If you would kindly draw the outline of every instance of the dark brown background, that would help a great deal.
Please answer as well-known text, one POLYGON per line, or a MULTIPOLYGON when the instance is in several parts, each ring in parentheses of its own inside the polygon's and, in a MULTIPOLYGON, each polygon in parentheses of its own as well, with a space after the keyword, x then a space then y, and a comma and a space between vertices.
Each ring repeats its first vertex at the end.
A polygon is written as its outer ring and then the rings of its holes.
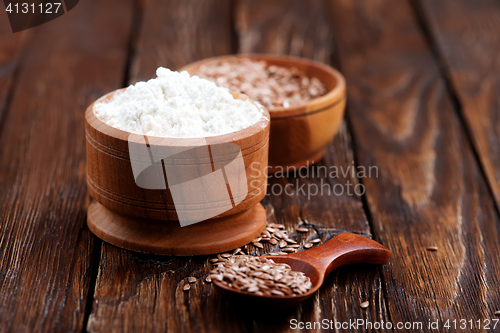
MULTIPOLYGON (((148 331, 221 332, 289 331, 289 321, 354 320, 405 322, 422 321, 426 332, 428 321, 471 320, 476 324, 495 317, 494 312, 500 309, 500 153, 500 2, 495 0, 332 0, 299 1, 295 0, 149 0, 85 0, 64 16, 36 28, 12 34, 5 12, 0 14, 0 332, 53 332, 57 331, 126 332, 148 331), (202 279, 209 271, 207 257, 178 258, 143 255, 115 248, 95 238, 84 225, 89 199, 85 182, 84 110, 93 100, 114 89, 152 77, 158 65, 175 69, 201 58, 237 52, 264 52, 296 55, 322 61, 340 69, 347 78, 348 104, 346 119, 321 166, 378 166, 378 178, 344 178, 323 180, 332 184, 361 181, 367 188, 363 197, 344 196, 270 196, 264 200, 270 221, 284 223, 290 231, 300 223, 310 223, 324 241, 344 230, 370 235, 394 253, 386 267, 356 265, 335 270, 313 298, 294 309, 273 316, 257 314, 245 305, 222 298, 200 279, 188 293, 181 290, 189 275, 202 279), (369 299, 370 307, 363 311, 358 304, 369 299), (428 246, 439 246, 438 252, 425 251, 428 246)), ((271 184, 319 184, 320 178, 299 179, 292 176, 288 179, 270 179, 271 184)), ((302 241, 314 234, 296 235, 302 241)))

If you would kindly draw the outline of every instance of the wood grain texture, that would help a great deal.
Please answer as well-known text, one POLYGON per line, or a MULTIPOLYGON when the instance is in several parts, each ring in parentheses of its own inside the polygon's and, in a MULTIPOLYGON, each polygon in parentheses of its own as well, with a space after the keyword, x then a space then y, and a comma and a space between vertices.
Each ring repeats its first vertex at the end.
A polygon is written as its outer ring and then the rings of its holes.
POLYGON ((125 63, 131 11, 130 3, 122 1, 84 1, 74 10, 56 21, 32 30, 33 39, 27 47, 16 85, 0 138, 0 266, 0 332, 52 332, 82 331, 84 324, 84 315, 94 254, 94 239, 85 226, 85 216, 88 199, 85 184, 84 110, 92 100, 119 85, 125 63))
POLYGON ((379 179, 366 179, 367 198, 376 237, 393 252, 390 264, 384 267, 384 278, 392 321, 440 320, 442 324, 448 319, 491 319, 500 299, 498 291, 500 270, 499 218, 478 164, 453 106, 428 45, 418 26, 410 5, 402 1, 343 1, 332 1, 333 24, 337 32, 341 64, 348 83, 349 118, 353 124, 357 156, 361 164, 379 166, 379 179), (438 252, 426 251, 427 246, 438 246, 438 252))
MULTIPOLYGON (((177 331, 207 332, 216 330, 224 319, 220 317, 220 313, 235 313, 236 309, 216 298, 210 297, 210 286, 201 281, 197 282, 188 294, 181 289, 189 276, 203 277, 208 274, 210 266, 206 257, 193 257, 189 258, 143 255, 116 248, 107 244, 103 244, 99 270, 92 309, 87 328, 91 332, 177 331), (218 325, 209 319, 214 316, 220 321, 218 325), (205 309, 207 298, 211 302, 209 308, 205 309)), ((212 0, 202 1, 152 1, 145 2, 142 19, 143 23, 138 37, 129 76, 131 84, 154 77, 156 68, 160 66, 176 69, 190 62, 206 57, 230 53, 232 49, 231 22, 231 1, 212 0)), ((228 331, 237 324, 226 322, 228 331)))
POLYGON ((21 57, 23 49, 31 35, 31 30, 24 31, 19 33, 13 34, 9 24, 8 19, 2 19, 0 22, 0 100, 0 128, 5 117, 5 113, 8 107, 14 82, 16 72, 21 62, 21 57))
MULTIPOLYGON (((271 213, 268 221, 285 223, 289 230, 302 223, 312 224, 316 234, 326 241, 344 230, 371 235, 367 219, 364 212, 361 200, 357 195, 348 195, 346 190, 358 184, 356 174, 351 172, 355 167, 350 134, 344 121, 337 135, 330 144, 324 159, 306 173, 292 175, 288 178, 274 177, 269 178, 268 195, 265 202, 271 213), (331 189, 344 189, 343 193, 332 194, 327 191, 308 197, 306 189, 325 184, 329 184, 331 189), (277 195, 273 190, 274 186, 284 187, 292 183, 293 195, 277 195), (339 170, 338 178, 325 176, 325 170, 329 173, 333 170, 339 170)), ((244 53, 256 52, 286 54, 308 58, 336 66, 337 53, 336 44, 332 34, 328 4, 324 1, 248 1, 239 1, 236 13, 236 25, 240 42, 240 51, 244 53)), ((381 287, 380 275, 374 266, 354 265, 338 269, 327 277, 322 287, 315 296, 297 308, 295 312, 289 314, 286 321, 276 320, 276 328, 285 331, 289 330, 288 322, 291 318, 308 321, 319 321, 326 319, 337 321, 348 321, 354 317, 372 321, 389 320, 384 293, 381 287), (368 299, 373 306, 366 310, 359 309, 359 303, 368 299)))
POLYGON ((429 31, 436 44, 440 56, 444 59, 445 69, 451 81, 452 88, 458 99, 475 147, 496 200, 497 207, 500 209, 500 82, 500 2, 491 0, 472 1, 468 0, 458 1, 419 1, 425 21, 429 26, 429 31))
MULTIPOLYGON (((340 268, 328 276, 319 292, 298 307, 285 312, 259 313, 259 309, 221 296, 202 280, 209 272, 211 268, 207 257, 184 258, 141 255, 103 244, 94 302, 87 329, 92 332, 178 331, 191 332, 290 331, 289 319, 320 321, 325 318, 336 321, 345 321, 354 318, 362 318, 373 321, 389 320, 378 269, 370 265, 356 265, 340 268), (191 275, 199 279, 188 292, 181 290, 191 275), (363 311, 358 304, 367 299, 372 303, 369 309, 363 311)), ((339 184, 352 189, 358 179, 349 171, 335 179, 317 175, 320 168, 342 167, 344 171, 353 166, 353 157, 349 132, 343 122, 338 134, 329 146, 326 158, 313 169, 316 175, 270 178, 271 183, 283 187, 291 183, 292 195, 272 194, 264 200, 269 222, 285 223, 288 231, 302 243, 319 235, 324 241, 346 230, 369 235, 370 231, 360 198, 355 195, 334 195, 326 193, 308 198, 306 190, 327 183, 332 187, 339 184), (294 232, 295 226, 310 223, 311 231, 306 234, 294 232)), ((167 2, 151 1, 145 9, 142 31, 137 43, 138 48, 132 69, 131 82, 150 77, 158 64, 175 68, 189 61, 230 52, 231 43, 229 2, 214 0, 201 2, 193 7, 190 2, 171 1, 167 2), (157 41, 175 38, 168 26, 186 33, 182 38, 191 42, 175 41, 177 49, 157 41), (228 25, 217 24, 209 33, 208 25, 215 17, 228 25)), ((301 55, 328 63, 332 60, 333 41, 331 37, 327 3, 315 0, 310 6, 287 6, 289 2, 245 1, 235 7, 239 38, 242 42, 260 31, 281 31, 280 35, 270 40, 263 37, 262 44, 240 49, 247 52, 257 51, 301 55), (289 19, 282 25, 275 26, 284 13, 289 19), (294 44, 294 52, 280 46, 294 44), (246 10, 250 6, 257 12, 246 10)), ((268 253, 272 248, 266 244, 263 250, 250 246, 251 252, 268 253)))
POLYGON ((228 54, 232 52, 233 44, 231 11, 232 13, 232 1, 228 0, 215 1, 211 0, 148 0, 144 9, 139 37, 134 49, 134 57, 129 71, 130 79, 130 84, 155 77, 156 69, 161 66, 175 70, 191 62, 216 55, 228 54))

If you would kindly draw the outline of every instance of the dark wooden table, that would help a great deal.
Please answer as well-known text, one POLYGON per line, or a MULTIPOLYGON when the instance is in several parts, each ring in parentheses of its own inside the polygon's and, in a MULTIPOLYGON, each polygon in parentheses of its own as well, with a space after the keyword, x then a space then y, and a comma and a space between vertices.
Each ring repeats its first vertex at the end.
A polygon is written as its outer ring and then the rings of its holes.
MULTIPOLYGON (((340 323, 361 319, 374 323, 391 322, 393 329, 358 327, 359 331, 398 331, 397 323, 423 322, 422 331, 437 332, 427 325, 437 320, 441 331, 467 331, 500 332, 500 323, 493 329, 500 305, 500 8, 499 0, 337 0, 333 1, 257 0, 228 1, 224 0, 143 0, 82 0, 70 13, 39 27, 12 35, 5 13, 0 13, 0 332, 54 332, 58 331, 125 332, 155 331, 184 332, 240 332, 292 331, 291 320, 319 322, 325 319, 340 323), (279 53, 311 58, 338 67, 347 79, 348 105, 345 120, 320 167, 376 166, 379 174, 360 178, 349 173, 335 178, 294 176, 270 179, 270 184, 359 184, 365 187, 363 195, 319 195, 309 198, 299 191, 292 195, 268 195, 264 201, 270 222, 284 223, 290 232, 301 223, 313 224, 312 233, 294 236, 303 241, 318 234, 324 241, 345 230, 373 237, 393 251, 387 266, 354 265, 333 271, 315 297, 296 308, 261 315, 243 303, 221 297, 201 279, 210 272, 208 257, 165 257, 133 253, 99 241, 86 227, 86 210, 90 201, 86 188, 84 110, 92 101, 111 90, 153 77, 158 65, 175 69, 201 58, 238 52, 279 53), (181 288, 190 275, 200 279, 188 293, 181 288), (371 304, 365 311, 358 305, 367 299, 371 304), (428 246, 438 246, 436 253, 425 250, 428 246), (483 329, 490 319, 489 330, 483 329)), ((358 331, 350 326, 337 331, 358 331)))

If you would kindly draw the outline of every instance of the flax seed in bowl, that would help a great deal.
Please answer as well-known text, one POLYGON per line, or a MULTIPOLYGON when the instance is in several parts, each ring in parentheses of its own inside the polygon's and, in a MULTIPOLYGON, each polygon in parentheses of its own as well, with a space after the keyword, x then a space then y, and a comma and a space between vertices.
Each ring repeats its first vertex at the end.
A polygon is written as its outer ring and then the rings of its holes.
POLYGON ((190 73, 213 81, 219 85, 247 95, 268 108, 271 116, 271 126, 269 160, 270 172, 286 172, 293 171, 302 166, 312 165, 324 156, 327 145, 337 132, 343 117, 345 106, 345 80, 339 72, 327 65, 307 59, 285 56, 255 54, 214 57, 193 63, 182 68, 190 73))

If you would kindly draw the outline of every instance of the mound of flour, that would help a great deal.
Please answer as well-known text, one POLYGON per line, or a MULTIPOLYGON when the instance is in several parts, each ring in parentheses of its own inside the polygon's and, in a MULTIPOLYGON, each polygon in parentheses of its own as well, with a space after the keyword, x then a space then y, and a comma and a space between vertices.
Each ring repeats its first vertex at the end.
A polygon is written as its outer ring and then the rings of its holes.
POLYGON ((156 70, 157 78, 129 86, 124 92, 114 96, 109 102, 95 104, 94 114, 102 121, 111 126, 125 131, 153 136, 186 138, 191 137, 205 137, 226 134, 246 128, 259 121, 262 116, 262 110, 250 102, 234 98, 226 88, 217 87, 214 83, 196 76, 190 77, 186 71, 180 73, 161 67, 156 70))

